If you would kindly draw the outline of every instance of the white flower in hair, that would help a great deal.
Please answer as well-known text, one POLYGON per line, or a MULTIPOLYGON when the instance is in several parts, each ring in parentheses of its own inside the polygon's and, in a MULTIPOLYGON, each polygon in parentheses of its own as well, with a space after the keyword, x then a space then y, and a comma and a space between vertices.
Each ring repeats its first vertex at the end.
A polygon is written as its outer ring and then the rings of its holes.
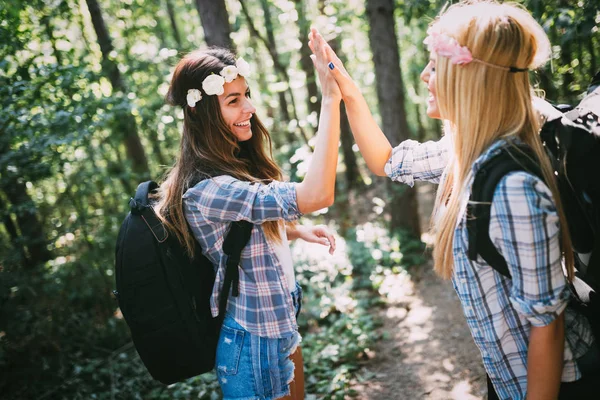
POLYGON ((242 58, 238 58, 236 62, 237 72, 238 70, 239 75, 240 75, 246 78, 250 76, 250 65, 242 58))
POLYGON ((224 78, 226 83, 232 82, 233 80, 237 78, 238 74, 238 69, 236 66, 230 65, 225 67, 221 70, 220 75, 224 78))
POLYGON ((202 83, 202 87, 207 95, 220 95, 224 93, 224 86, 225 80, 221 75, 212 74, 205 78, 202 83))
POLYGON ((189 107, 195 107, 196 103, 202 99, 202 96, 200 90, 196 89, 189 89, 186 97, 187 103, 189 107))

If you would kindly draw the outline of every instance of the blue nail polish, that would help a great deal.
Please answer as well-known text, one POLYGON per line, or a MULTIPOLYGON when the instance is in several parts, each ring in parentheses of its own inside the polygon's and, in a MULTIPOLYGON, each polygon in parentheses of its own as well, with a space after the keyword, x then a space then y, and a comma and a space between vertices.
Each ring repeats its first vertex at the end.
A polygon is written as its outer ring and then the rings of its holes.
POLYGON ((328 65, 329 69, 332 70, 334 69, 334 65, 331 61, 328 65))

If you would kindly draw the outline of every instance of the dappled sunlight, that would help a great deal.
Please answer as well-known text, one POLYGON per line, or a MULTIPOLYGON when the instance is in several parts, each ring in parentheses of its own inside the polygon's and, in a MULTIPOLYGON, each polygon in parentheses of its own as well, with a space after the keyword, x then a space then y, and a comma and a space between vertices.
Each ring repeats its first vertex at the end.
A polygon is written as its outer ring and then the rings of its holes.
POLYGON ((385 321, 382 332, 390 339, 382 343, 375 349, 376 357, 368 369, 373 377, 373 382, 364 382, 357 385, 361 394, 370 399, 388 399, 391 392, 399 399, 422 398, 441 400, 453 399, 462 400, 479 400, 485 398, 484 375, 477 349, 472 341, 455 295, 449 284, 435 277, 429 265, 424 265, 416 278, 404 273, 386 275, 379 290, 389 303, 387 309, 381 314, 385 321))
POLYGON ((396 274, 389 273, 391 274, 386 275, 379 289, 379 293, 386 297, 391 303, 397 303, 402 301, 408 297, 414 295, 414 286, 409 274, 404 271, 396 274))
POLYGON ((450 393, 452 399, 459 400, 477 400, 481 398, 476 396, 471 393, 473 389, 471 384, 467 380, 463 380, 454 385, 454 386, 450 393))

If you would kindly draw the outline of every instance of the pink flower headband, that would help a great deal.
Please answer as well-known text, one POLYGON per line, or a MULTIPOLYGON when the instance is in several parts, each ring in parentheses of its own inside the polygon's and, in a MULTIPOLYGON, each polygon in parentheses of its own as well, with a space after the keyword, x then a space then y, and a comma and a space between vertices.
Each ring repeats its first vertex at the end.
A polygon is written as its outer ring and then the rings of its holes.
POLYGON ((448 57, 453 64, 463 65, 472 62, 476 62, 495 68, 503 69, 512 73, 529 71, 527 68, 508 67, 492 64, 473 57, 470 51, 466 46, 462 46, 453 38, 447 35, 435 32, 430 27, 427 31, 428 35, 423 43, 426 44, 429 51, 434 52, 439 56, 448 57))

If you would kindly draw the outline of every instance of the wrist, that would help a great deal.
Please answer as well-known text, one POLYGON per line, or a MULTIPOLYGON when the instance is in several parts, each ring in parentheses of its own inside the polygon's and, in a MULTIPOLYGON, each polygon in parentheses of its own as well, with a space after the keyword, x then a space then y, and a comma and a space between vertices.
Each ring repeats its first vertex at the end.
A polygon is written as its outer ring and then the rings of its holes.
POLYGON ((348 90, 342 93, 342 99, 346 104, 350 104, 358 102, 362 97, 362 94, 359 88, 354 85, 352 90, 348 90))
POLYGON ((290 232, 291 234, 292 235, 288 234, 288 240, 293 240, 300 239, 302 236, 303 231, 304 227, 300 225, 294 225, 293 229, 294 230, 290 232))
POLYGON ((322 98, 322 104, 327 105, 335 105, 340 103, 342 99, 342 96, 338 94, 335 95, 331 94, 324 94, 322 98))

